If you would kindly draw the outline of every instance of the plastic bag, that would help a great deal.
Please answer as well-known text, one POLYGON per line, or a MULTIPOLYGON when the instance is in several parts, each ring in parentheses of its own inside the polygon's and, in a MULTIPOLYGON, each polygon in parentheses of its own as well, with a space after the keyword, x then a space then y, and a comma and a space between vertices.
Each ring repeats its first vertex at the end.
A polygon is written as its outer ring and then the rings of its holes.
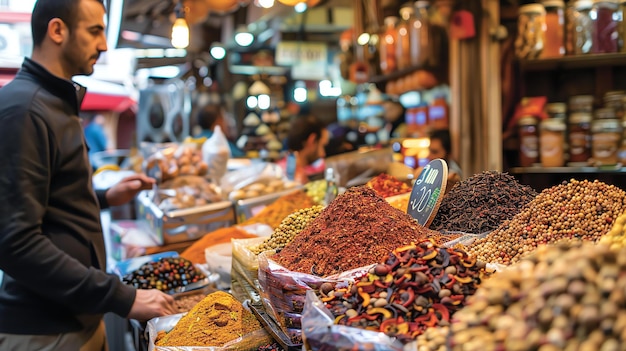
POLYGON ((196 346, 187 346, 167 347, 155 345, 156 338, 159 331, 171 331, 185 313, 155 318, 147 322, 148 342, 148 351, 256 351, 259 347, 272 342, 271 336, 263 329, 259 329, 227 343, 223 347, 209 346, 204 347, 196 346))
POLYGON ((216 286, 220 289, 228 289, 231 285, 232 250, 232 243, 225 243, 223 244, 214 245, 205 249, 205 255, 207 264, 209 271, 216 273, 220 276, 216 286))
POLYGON ((285 180, 284 172, 278 165, 270 163, 260 162, 228 173, 221 179, 221 187, 227 194, 233 191, 242 189, 254 183, 264 183, 268 184, 272 181, 277 180, 285 180))
POLYGON ((372 351, 376 350, 385 351, 403 351, 403 345, 399 341, 380 332, 369 331, 340 325, 334 325, 334 318, 330 312, 312 290, 307 291, 304 309, 302 317, 302 334, 304 346, 304 350, 313 351, 329 350, 344 351, 362 350, 372 351))
POLYGON ((226 174, 228 159, 231 157, 230 148, 226 137, 219 126, 215 126, 213 135, 202 144, 202 156, 203 160, 208 166, 207 177, 218 185, 219 183, 220 179, 226 174))

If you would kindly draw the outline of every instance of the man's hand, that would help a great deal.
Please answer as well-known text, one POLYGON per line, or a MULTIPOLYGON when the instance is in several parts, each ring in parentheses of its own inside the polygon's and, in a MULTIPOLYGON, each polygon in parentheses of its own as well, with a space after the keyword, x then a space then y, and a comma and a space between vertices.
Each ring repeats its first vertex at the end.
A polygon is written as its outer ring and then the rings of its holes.
POLYGON ((137 289, 136 293, 136 297, 128 317, 130 319, 135 319, 141 321, 146 321, 156 317, 175 314, 178 313, 174 303, 174 299, 169 295, 155 289, 143 290, 145 289, 137 289))
POLYGON ((151 189, 156 180, 152 179, 142 174, 136 174, 131 176, 130 176, 123 179, 106 191, 106 201, 111 206, 118 206, 129 202, 142 190, 146 190, 151 189))

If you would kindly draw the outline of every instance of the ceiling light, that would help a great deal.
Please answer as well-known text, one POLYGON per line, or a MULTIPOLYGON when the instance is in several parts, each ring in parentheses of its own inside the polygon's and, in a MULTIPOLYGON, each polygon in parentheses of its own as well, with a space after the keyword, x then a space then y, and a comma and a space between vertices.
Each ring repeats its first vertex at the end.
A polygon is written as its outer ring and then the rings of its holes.
POLYGON ((263 94, 258 96, 258 107, 263 110, 269 109, 271 100, 269 95, 263 94))
POLYGON ((223 47, 221 43, 213 43, 210 49, 210 53, 213 58, 217 60, 221 60, 225 57, 226 53, 226 51, 224 47, 223 47))
POLYGON ((370 40, 370 34, 368 33, 362 33, 357 39, 357 44, 361 45, 362 46, 366 45, 370 40))
POLYGON ((274 6, 274 0, 255 0, 255 5, 258 7, 266 8, 270 8, 274 6))
POLYGON ((250 33, 248 32, 246 27, 245 26, 241 26, 235 35, 235 42, 239 45, 243 47, 245 47, 249 46, 253 43, 254 39, 254 36, 250 33))
POLYGON ((258 103, 258 100, 256 96, 249 96, 247 99, 246 104, 249 109, 253 109, 257 107, 258 103))
POLYGON ((307 98, 307 92, 305 83, 302 81, 297 81, 295 85, 295 88, 293 93, 294 99, 296 102, 301 103, 306 102, 307 98))
POLYGON ((307 9, 307 4, 304 2, 300 2, 294 6, 294 10, 298 13, 302 13, 306 11, 307 9))
POLYGON ((176 13, 176 19, 172 27, 171 42, 174 47, 178 49, 182 49, 186 48, 189 44, 189 28, 187 23, 185 19, 185 10, 180 2, 176 7, 175 11, 176 13))

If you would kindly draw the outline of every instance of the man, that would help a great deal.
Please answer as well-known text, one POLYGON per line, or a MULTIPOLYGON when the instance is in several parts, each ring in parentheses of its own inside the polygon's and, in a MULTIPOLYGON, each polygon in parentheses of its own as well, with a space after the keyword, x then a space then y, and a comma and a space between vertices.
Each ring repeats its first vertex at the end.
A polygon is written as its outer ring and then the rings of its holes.
MULTIPOLYGON (((202 128, 200 132, 196 137, 205 137, 208 139, 212 137, 216 126, 219 126, 226 136, 228 131, 227 127, 227 123, 224 117, 224 112, 222 106, 218 105, 212 105, 208 104, 200 109, 197 115, 198 126, 202 128)), ((238 148, 232 141, 228 140, 229 147, 232 158, 236 158, 245 157, 245 152, 238 148)))
POLYGON ((438 130, 434 130, 430 133, 429 156, 429 160, 431 160, 439 158, 445 160, 448 166, 448 181, 447 190, 450 190, 455 183, 459 182, 462 178, 462 172, 460 166, 452 159, 451 155, 452 147, 450 134, 448 130, 442 129, 438 130))
POLYGON ((323 124, 313 116, 309 115, 304 117, 295 117, 291 122, 286 141, 286 146, 289 152, 288 156, 279 163, 286 171, 287 175, 300 184, 308 183, 310 174, 323 172, 324 166, 316 168, 312 166, 316 161, 325 158, 325 147, 328 143, 329 139, 329 134, 323 124))
POLYGON ((95 154, 109 149, 107 137, 104 129, 105 121, 106 121, 104 115, 98 114, 93 116, 89 122, 84 128, 85 141, 88 147, 88 151, 89 157, 93 167, 96 168, 97 166, 94 161, 93 156, 95 154))
POLYGON ((121 316, 142 320, 175 312, 172 297, 155 290, 136 290, 121 283, 119 278, 105 273, 105 251, 98 206, 119 205, 129 201, 142 189, 150 188, 154 180, 140 175, 129 177, 105 192, 94 194, 88 157, 78 113, 84 89, 71 81, 72 76, 80 74, 90 75, 100 54, 107 50, 104 21, 105 10, 102 0, 38 0, 32 14, 33 53, 31 59, 26 59, 14 80, 0 90, 0 239, 0 270, 4 271, 4 279, 0 288, 0 350, 102 350, 106 347, 102 317, 105 312, 113 312, 121 316))

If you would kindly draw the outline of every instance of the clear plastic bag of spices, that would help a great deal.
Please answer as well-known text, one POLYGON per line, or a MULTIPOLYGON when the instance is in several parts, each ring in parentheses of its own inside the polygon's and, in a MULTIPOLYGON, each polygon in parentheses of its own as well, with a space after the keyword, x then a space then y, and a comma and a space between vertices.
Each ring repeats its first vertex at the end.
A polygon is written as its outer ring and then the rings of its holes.
POLYGON ((515 53, 517 58, 522 59, 534 59, 539 58, 544 48, 545 38, 545 22, 546 12, 544 6, 540 4, 528 4, 519 7, 518 27, 518 34, 515 43, 515 53))
POLYGON ((572 15, 570 19, 571 25, 568 26, 572 29, 568 34, 572 36, 573 53, 577 55, 590 53, 592 48, 593 38, 593 22, 590 14, 593 4, 593 0, 580 0, 574 2, 572 15))
POLYGON ((618 28, 621 21, 621 16, 618 10, 619 6, 617 0, 594 0, 590 15, 593 24, 592 29, 593 36, 592 43, 592 53, 616 53, 619 49, 619 37, 618 28))
POLYGON ((544 5, 546 14, 545 19, 546 23, 544 48, 541 55, 542 58, 557 57, 562 57, 565 53, 565 37, 564 33, 565 27, 565 4, 563 0, 545 0, 541 3, 544 5))

